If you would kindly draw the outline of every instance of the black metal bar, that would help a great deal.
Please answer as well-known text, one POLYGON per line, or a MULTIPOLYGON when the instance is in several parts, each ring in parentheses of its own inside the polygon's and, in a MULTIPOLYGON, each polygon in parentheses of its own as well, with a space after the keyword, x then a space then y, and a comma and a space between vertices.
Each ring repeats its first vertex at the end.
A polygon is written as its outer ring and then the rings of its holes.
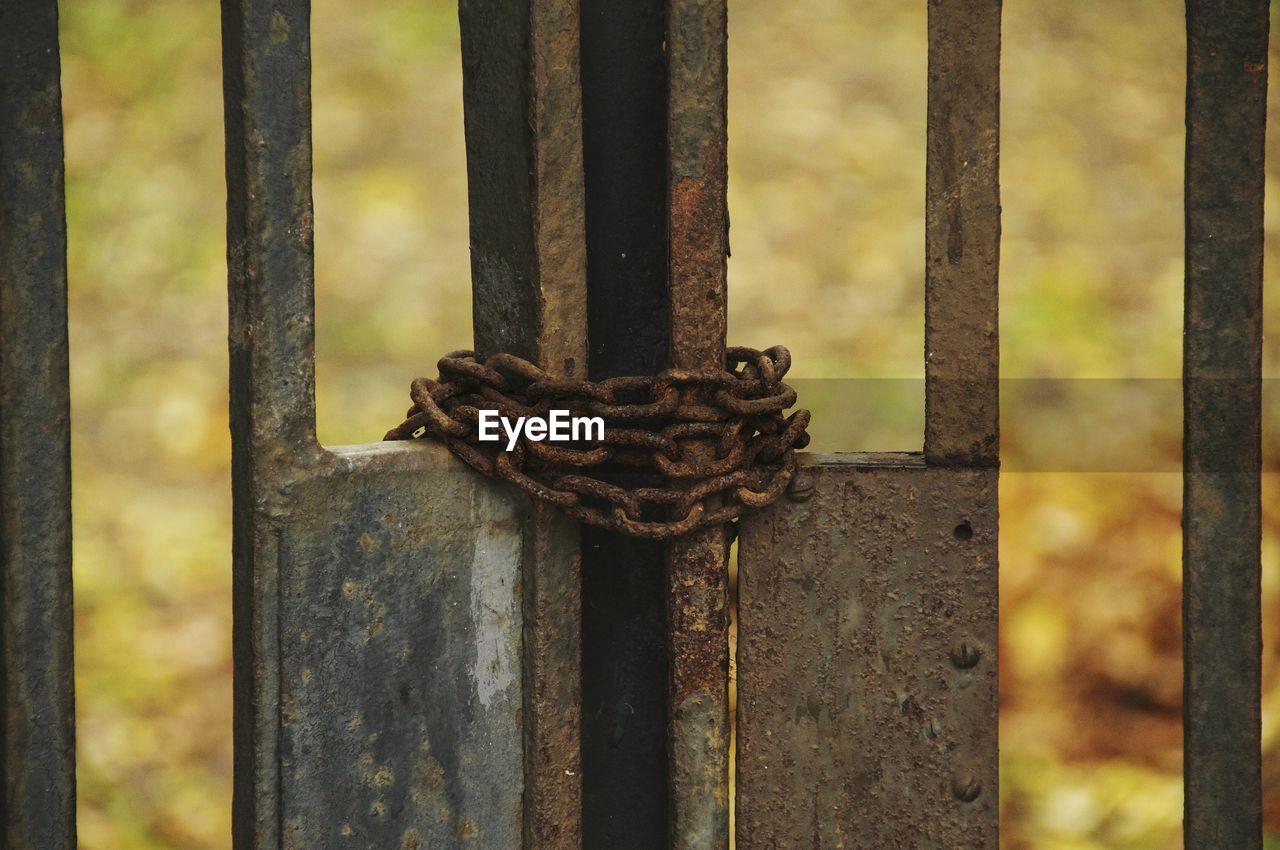
POLYGON ((74 701, 65 206, 57 4, 52 0, 13 0, 0 5, 0 546, 2 623, 0 637, 5 726, 0 738, 5 786, 0 846, 54 850, 76 847, 74 701))
MULTIPOLYGON (((475 346, 482 353, 508 352, 536 360, 547 372, 562 377, 587 376, 586 267, 579 62, 579 9, 576 0, 509 2, 505 0, 463 0, 459 5, 464 76, 475 346)), ((535 503, 526 538, 522 572, 524 683, 523 722, 525 766, 523 832, 524 850, 578 850, 582 843, 582 799, 580 681, 581 648, 580 541, 577 525, 549 506, 535 503)))
POLYGON ((274 523, 291 470, 321 453, 315 437, 314 386, 313 214, 311 188, 309 0, 222 0, 222 21, 227 185, 233 512, 233 608, 235 781, 233 803, 233 845, 240 850, 278 848, 282 843, 280 747, 280 539, 274 523))
POLYGON ((1188 47, 1186 193, 1186 277, 1184 331, 1184 525, 1183 555, 1185 846, 1196 850, 1261 848, 1261 681, 1260 534, 1262 284, 1264 169, 1269 10, 1268 0, 1189 0, 1187 7, 1188 47))
MULTIPOLYGON (((588 324, 591 378, 658 373, 668 365, 671 332, 667 272, 667 69, 664 49, 666 4, 661 0, 586 0, 582 4, 581 50, 588 265, 588 324)), ((591 528, 583 528, 583 680, 583 840, 587 849, 646 850, 667 846, 669 839, 666 612, 664 546, 591 528)))
POLYGON ((1001 0, 929 0, 928 128, 926 171, 926 244, 925 341, 926 392, 925 453, 930 464, 963 466, 996 466, 999 458, 998 327, 998 279, 1000 220, 999 191, 999 76, 1001 0))

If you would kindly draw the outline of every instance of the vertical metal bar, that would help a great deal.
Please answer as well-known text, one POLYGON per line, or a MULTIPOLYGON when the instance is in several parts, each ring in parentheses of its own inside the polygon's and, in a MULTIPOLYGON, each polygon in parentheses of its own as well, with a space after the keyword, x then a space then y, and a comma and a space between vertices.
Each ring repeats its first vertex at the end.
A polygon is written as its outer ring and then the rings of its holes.
POLYGON ((926 399, 925 454, 929 463, 953 466, 996 466, 999 452, 998 343, 998 275, 1000 220, 998 169, 999 155, 999 72, 1001 0, 930 0, 926 193, 926 258, 925 337, 926 399))
POLYGON ((314 419, 313 219, 311 181, 309 1, 305 0, 222 0, 222 19, 227 186, 233 511, 233 604, 235 781, 233 803, 233 843, 236 848, 277 848, 281 843, 279 580, 280 542, 275 523, 295 469, 319 456, 314 419))
MULTIPOLYGON (((668 366, 670 336, 667 272, 667 68, 664 48, 666 0, 583 0, 581 41, 584 155, 586 189, 590 378, 657 373, 668 366)), ((583 846, 616 850, 650 850, 668 845, 667 663, 664 546, 651 541, 636 540, 595 528, 582 529, 583 612, 583 846)))
POLYGON ((74 702, 65 207, 57 5, 53 0, 15 0, 0 5, 0 537, 2 626, 0 636, 5 726, 0 739, 5 786, 0 845, 17 850, 59 850, 76 846, 74 702))
MULTIPOLYGON (((508 351, 537 361, 547 371, 563 378, 587 376, 585 222, 583 190, 578 4, 567 0, 531 0, 513 3, 496 0, 461 0, 460 7, 470 212, 475 344, 483 352, 508 351)), ((581 848, 581 616, 579 537, 576 525, 548 506, 535 503, 533 521, 528 524, 522 573, 523 607, 525 795, 523 825, 525 848, 581 848)))
MULTIPOLYGON (((673 366, 723 368, 727 320, 726 262, 728 253, 727 178, 727 0, 672 0, 668 3, 669 99, 668 103, 671 359, 673 366)), ((723 529, 710 528, 674 542, 668 546, 668 622, 671 651, 670 721, 672 848, 728 850, 728 657, 727 540, 723 529)))
POLYGON ((1184 653, 1185 846, 1196 849, 1261 847, 1260 689, 1261 685, 1260 531, 1262 281, 1264 166, 1269 9, 1268 0, 1188 0, 1188 46, 1186 194, 1186 276, 1184 330, 1184 576, 1183 599, 1184 653))

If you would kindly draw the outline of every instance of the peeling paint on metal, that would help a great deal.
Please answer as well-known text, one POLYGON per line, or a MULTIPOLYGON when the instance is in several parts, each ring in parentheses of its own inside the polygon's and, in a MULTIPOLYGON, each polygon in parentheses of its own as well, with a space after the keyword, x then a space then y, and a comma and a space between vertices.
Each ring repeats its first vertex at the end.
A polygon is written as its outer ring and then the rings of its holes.
MULTIPOLYGON (((471 587, 470 600, 473 632, 477 637, 477 652, 472 675, 480 705, 487 709, 497 696, 508 693, 517 687, 520 668, 519 630, 511 628, 520 618, 518 595, 512 592, 512 585, 518 583, 522 552, 521 537, 512 533, 512 527, 485 523, 474 528, 474 551, 470 572, 471 587)), ((492 502, 492 493, 478 488, 475 497, 483 503, 473 506, 476 517, 501 516, 508 512, 492 502)))

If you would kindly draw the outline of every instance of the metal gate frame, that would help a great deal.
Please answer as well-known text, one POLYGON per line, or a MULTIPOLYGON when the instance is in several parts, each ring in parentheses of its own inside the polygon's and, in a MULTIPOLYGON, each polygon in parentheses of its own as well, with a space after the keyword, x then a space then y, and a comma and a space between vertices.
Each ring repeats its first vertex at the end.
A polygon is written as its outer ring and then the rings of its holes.
MULTIPOLYGON (((466 471, 429 445, 322 448, 315 439, 308 3, 303 0, 223 0, 235 523, 236 786, 233 842, 239 848, 343 846, 728 846, 727 538, 711 531, 663 549, 586 530, 466 471)), ((930 56, 926 215, 926 417, 923 455, 811 455, 789 499, 741 522, 738 846, 990 846, 996 845, 996 583, 999 0, 928 0, 930 56)), ((725 340, 726 0, 461 2, 477 348, 520 353, 559 375, 596 377, 669 365, 719 365, 725 340)), ((1268 11, 1267 0, 1188 0, 1184 501, 1185 843, 1191 848, 1261 847, 1260 690, 1261 307, 1268 11)), ((67 849, 75 844, 65 233, 56 2, 15 0, 0 7, 0 551, 3 555, 4 846, 67 849)))
POLYGON ((5 784, 0 846, 23 850, 69 850, 75 846, 75 754, 71 548, 70 408, 67 327, 66 239, 60 77, 56 4, 47 0, 16 0, 0 4, 0 591, 0 663, 4 725, 0 740, 0 766, 5 784))

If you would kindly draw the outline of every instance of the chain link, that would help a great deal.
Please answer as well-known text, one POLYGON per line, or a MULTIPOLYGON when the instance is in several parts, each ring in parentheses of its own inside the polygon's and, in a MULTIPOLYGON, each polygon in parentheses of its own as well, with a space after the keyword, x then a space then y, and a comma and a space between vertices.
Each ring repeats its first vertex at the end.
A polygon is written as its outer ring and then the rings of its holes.
POLYGON ((788 349, 778 346, 765 350, 728 348, 725 369, 669 369, 655 376, 611 378, 597 382, 552 378, 530 361, 503 353, 482 357, 471 351, 452 351, 438 362, 439 378, 417 378, 411 386, 412 405, 404 422, 386 434, 386 441, 427 437, 442 442, 460 459, 487 476, 504 479, 577 520, 642 538, 669 539, 706 527, 732 522, 746 511, 768 505, 782 494, 796 471, 795 451, 808 445, 809 411, 802 409, 783 415, 796 401, 796 392, 782 381, 792 363, 788 349), (504 417, 547 417, 552 409, 604 419, 603 439, 559 444, 530 440, 522 433, 511 451, 503 443, 479 440, 480 410, 495 410, 504 417), (693 444, 714 446, 714 452, 692 450, 693 444), (667 486, 652 486, 655 473, 664 479, 667 486), (637 480, 649 486, 627 486, 637 480), (628 469, 642 475, 619 474, 628 469))

